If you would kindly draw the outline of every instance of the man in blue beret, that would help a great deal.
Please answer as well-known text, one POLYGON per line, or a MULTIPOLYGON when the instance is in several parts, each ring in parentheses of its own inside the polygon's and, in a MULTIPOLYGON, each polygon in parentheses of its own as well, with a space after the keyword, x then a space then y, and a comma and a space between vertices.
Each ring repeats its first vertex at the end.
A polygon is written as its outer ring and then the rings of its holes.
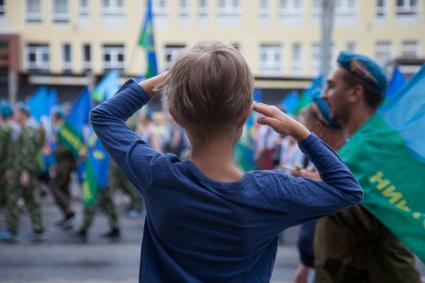
MULTIPOLYGON (((316 229, 314 252, 317 282, 339 282, 344 283, 353 282, 392 282, 405 283, 420 282, 419 275, 415 268, 413 255, 392 233, 361 205, 358 205, 318 221, 316 229)), ((330 110, 330 116, 340 124, 348 136, 352 136, 374 113, 383 99, 387 84, 386 76, 381 68, 371 59, 363 55, 341 52, 338 58, 338 67, 332 72, 327 81, 327 87, 322 97, 328 103, 330 110)))

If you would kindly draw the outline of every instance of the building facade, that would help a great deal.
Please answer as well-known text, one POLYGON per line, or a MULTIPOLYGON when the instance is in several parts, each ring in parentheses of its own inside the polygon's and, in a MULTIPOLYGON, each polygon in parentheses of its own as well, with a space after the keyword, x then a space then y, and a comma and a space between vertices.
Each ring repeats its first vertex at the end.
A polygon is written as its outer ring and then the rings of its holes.
MULTIPOLYGON (((88 84, 91 78, 100 76, 109 69, 122 69, 124 78, 142 75, 146 68, 144 51, 137 44, 145 12, 145 0, 0 0, 0 53, 9 59, 0 60, 0 69, 10 68, 6 61, 14 61, 18 82, 33 84, 76 85, 88 84), (18 41, 18 50, 10 53, 8 40, 9 36, 18 41)), ((234 46, 244 55, 257 79, 257 87, 268 89, 305 88, 310 79, 320 72, 320 0, 153 0, 155 43, 160 70, 166 70, 172 64, 172 59, 181 49, 205 41, 220 41, 234 46)), ((334 59, 340 50, 349 50, 369 55, 384 65, 397 59, 421 60, 425 55, 425 2, 418 0, 336 0, 332 48, 334 59)), ((404 72, 411 73, 416 69, 407 67, 404 72)))

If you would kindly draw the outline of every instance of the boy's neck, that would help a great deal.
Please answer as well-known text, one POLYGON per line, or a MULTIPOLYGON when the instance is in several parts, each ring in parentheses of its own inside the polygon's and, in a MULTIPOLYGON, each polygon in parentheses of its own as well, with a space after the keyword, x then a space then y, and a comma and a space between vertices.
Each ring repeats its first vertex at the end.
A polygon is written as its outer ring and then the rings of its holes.
POLYGON ((239 180, 243 176, 243 172, 236 167, 233 156, 233 150, 234 144, 233 140, 223 138, 215 139, 206 144, 198 144, 194 143, 192 146, 192 154, 191 161, 197 166, 199 170, 212 180, 220 182, 230 182, 239 180))

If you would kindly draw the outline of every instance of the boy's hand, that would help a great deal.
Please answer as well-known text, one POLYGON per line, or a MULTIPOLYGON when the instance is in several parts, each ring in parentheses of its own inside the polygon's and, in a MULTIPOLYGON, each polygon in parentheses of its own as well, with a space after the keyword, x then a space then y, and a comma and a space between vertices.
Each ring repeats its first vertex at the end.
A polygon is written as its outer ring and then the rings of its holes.
POLYGON ((275 106, 273 106, 261 103, 254 103, 254 111, 255 111, 265 116, 258 119, 258 123, 263 125, 267 125, 273 128, 277 132, 282 135, 289 135, 296 139, 298 142, 306 138, 310 135, 310 131, 307 128, 297 121, 281 111, 275 106))
POLYGON ((149 96, 153 98, 155 96, 159 93, 155 90, 157 85, 158 86, 161 83, 167 73, 168 72, 165 72, 149 79, 143 81, 138 84, 145 90, 145 91, 149 96))

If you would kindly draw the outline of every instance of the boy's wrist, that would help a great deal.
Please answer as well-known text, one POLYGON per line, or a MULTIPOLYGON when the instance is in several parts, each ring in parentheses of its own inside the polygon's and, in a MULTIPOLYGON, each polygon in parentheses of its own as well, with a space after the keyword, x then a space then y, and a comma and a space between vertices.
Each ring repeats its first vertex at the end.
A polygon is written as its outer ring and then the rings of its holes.
POLYGON ((144 90, 151 98, 155 97, 158 93, 156 89, 156 88, 162 81, 166 73, 163 73, 156 76, 143 81, 139 83, 139 87, 140 85, 144 90))
POLYGON ((299 142, 307 138, 311 133, 305 126, 299 123, 298 124, 294 130, 291 134, 292 137, 299 142))

